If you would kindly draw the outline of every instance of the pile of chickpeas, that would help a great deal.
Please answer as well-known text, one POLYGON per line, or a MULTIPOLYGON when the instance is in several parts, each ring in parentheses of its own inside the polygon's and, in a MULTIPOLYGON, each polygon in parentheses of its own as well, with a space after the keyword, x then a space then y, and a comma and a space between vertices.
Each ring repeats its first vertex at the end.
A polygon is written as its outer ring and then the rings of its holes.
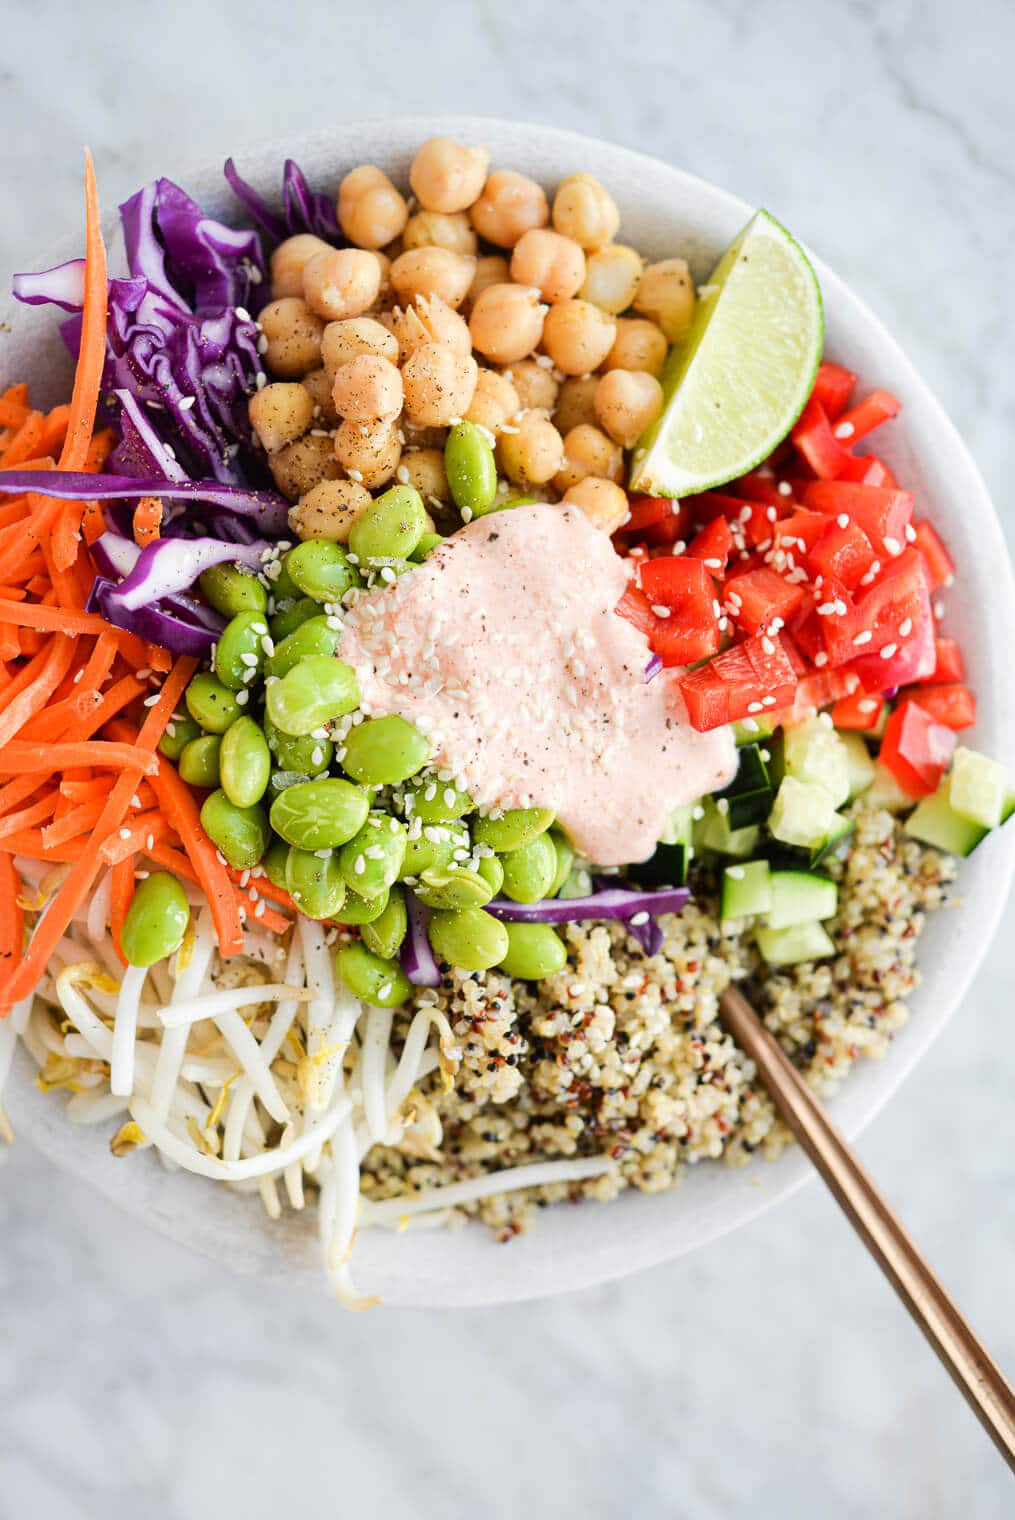
POLYGON ((697 299, 686 261, 675 257, 647 265, 635 249, 618 241, 620 213, 608 191, 590 175, 578 172, 561 181, 551 205, 540 183, 509 168, 490 171, 488 150, 436 136, 423 143, 411 165, 409 200, 375 164, 355 167, 341 181, 336 214, 349 246, 337 249, 310 233, 290 237, 276 248, 270 260, 271 299, 260 314, 260 345, 271 379, 250 400, 250 416, 279 490, 293 502, 289 523, 298 537, 347 541, 352 523, 378 489, 395 482, 415 486, 442 528, 454 510, 443 450, 449 429, 467 420, 484 429, 496 450, 500 498, 573 502, 606 532, 614 532, 627 516, 625 453, 657 418, 664 404, 660 377, 669 346, 687 336, 697 299))

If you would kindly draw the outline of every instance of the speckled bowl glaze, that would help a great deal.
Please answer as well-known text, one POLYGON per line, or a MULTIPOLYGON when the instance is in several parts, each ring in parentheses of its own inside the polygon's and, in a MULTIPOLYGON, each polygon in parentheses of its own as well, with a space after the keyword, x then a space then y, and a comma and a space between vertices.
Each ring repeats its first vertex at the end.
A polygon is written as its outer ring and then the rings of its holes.
MULTIPOLYGON (((542 1215, 534 1232, 502 1248, 479 1226, 454 1232, 367 1233, 357 1242, 356 1275, 365 1291, 378 1291, 389 1304, 419 1307, 485 1305, 554 1294, 624 1276, 711 1243, 790 1195, 810 1174, 803 1156, 791 1150, 778 1161, 734 1169, 705 1164, 690 1169, 679 1188, 661 1196, 629 1194, 610 1204, 552 1208, 542 1215)), ((899 346, 844 282, 815 257, 824 295, 828 354, 901 397, 903 412, 878 446, 945 535, 958 567, 958 584, 948 601, 948 631, 961 639, 982 714, 974 742, 998 756, 1015 753, 1015 710, 1010 691, 1010 655, 1015 643, 1015 586, 1001 529, 978 471, 958 434, 899 346)), ((342 174, 358 162, 375 161, 403 183, 417 144, 437 132, 489 145, 494 164, 519 168, 551 187, 568 172, 589 171, 607 184, 621 208, 624 239, 654 258, 682 253, 701 280, 753 209, 727 192, 652 158, 561 130, 491 119, 420 117, 368 121, 236 154, 241 171, 263 194, 275 194, 286 155, 300 162, 314 187, 336 187, 342 174)), ((311 1220, 289 1215, 273 1224, 256 1201, 181 1172, 168 1173, 151 1154, 126 1162, 111 1158, 105 1132, 71 1126, 60 1102, 35 1090, 30 1062, 21 1052, 13 1076, 9 1104, 15 1128, 54 1161, 131 1212, 230 1270, 316 1289, 324 1287, 311 1220)), ((1015 831, 991 838, 961 869, 962 907, 931 918, 920 946, 923 985, 912 1000, 912 1018, 883 1062, 861 1063, 831 1106, 835 1120, 849 1137, 857 1134, 890 1097, 961 1003, 995 930, 1015 863, 1015 831)), ((40 402, 53 403, 67 393, 69 370, 50 311, 17 306, 0 329, 0 381, 28 378, 40 402)), ((217 163, 190 173, 169 161, 150 168, 176 176, 211 214, 240 221, 217 163)), ((77 252, 77 236, 33 265, 41 268, 77 252)))

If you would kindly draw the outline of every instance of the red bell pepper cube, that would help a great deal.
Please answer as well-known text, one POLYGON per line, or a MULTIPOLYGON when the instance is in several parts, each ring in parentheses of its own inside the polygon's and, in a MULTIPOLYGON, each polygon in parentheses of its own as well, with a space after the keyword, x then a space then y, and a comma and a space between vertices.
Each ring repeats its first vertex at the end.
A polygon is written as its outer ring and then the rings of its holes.
POLYGON ((637 495, 629 498, 629 516, 618 531, 626 535, 633 535, 680 512, 680 503, 670 498, 637 495))
POLYGON ((847 450, 838 442, 828 417, 820 402, 812 398, 807 404, 791 432, 791 438, 797 450, 818 477, 822 479, 835 480, 849 457, 847 450))
POLYGON ((849 698, 859 685, 858 676, 844 669, 825 669, 807 674, 798 682, 794 706, 797 711, 811 708, 821 710, 841 700, 849 698))
POLYGON ((641 530, 638 535, 639 541, 652 548, 668 549, 677 543, 685 540, 689 531, 690 517, 682 505, 679 510, 641 530))
POLYGON ((847 406, 857 378, 856 374, 843 366, 826 361, 820 364, 817 371, 811 397, 821 405, 829 419, 833 421, 839 417, 847 406))
POLYGON ((772 539, 775 547, 793 555, 795 561, 800 564, 808 552, 813 548, 828 526, 828 517, 821 512, 798 509, 789 516, 772 525, 772 539))
POLYGON ((849 519, 843 527, 837 519, 826 520, 827 526, 807 556, 807 566, 813 576, 832 577, 851 591, 857 587, 876 561, 876 555, 869 541, 858 524, 849 519))
POLYGON ((907 794, 916 798, 929 795, 936 790, 946 771, 956 743, 955 732, 934 720, 932 715, 911 701, 903 701, 889 716, 878 757, 907 794))
POLYGON ((804 493, 804 504, 810 509, 838 517, 844 514, 857 523, 866 535, 875 551, 882 559, 897 556, 907 545, 906 529, 911 523, 913 507, 913 494, 907 491, 837 481, 831 482, 818 481, 806 486, 804 493))
POLYGON ((923 679, 925 684, 936 684, 959 683, 965 680, 965 667, 960 647, 956 641, 946 638, 934 638, 935 664, 931 673, 923 679))
POLYGON ((961 684, 940 684, 907 689, 903 695, 905 699, 916 704, 930 715, 935 721, 955 731, 960 731, 973 726, 976 720, 976 698, 969 688, 961 684))
POLYGON ((650 639, 658 620, 653 612, 649 598, 633 584, 629 584, 615 609, 615 613, 631 623, 650 639))
POLYGON ((720 643, 719 619, 720 610, 712 577, 700 558, 665 556, 642 563, 639 572, 641 589, 647 597, 656 620, 650 639, 652 646, 668 666, 689 664, 717 653, 720 643))
POLYGON ((727 519, 723 517, 716 517, 699 531, 691 541, 686 552, 688 557, 701 559, 705 566, 713 576, 721 577, 725 571, 728 560, 735 547, 727 519))
POLYGON ((868 694, 861 689, 852 694, 840 698, 833 707, 831 714, 834 725, 838 728, 856 731, 869 731, 877 728, 885 705, 884 699, 880 696, 868 694))
POLYGON ((895 396, 884 390, 875 390, 854 407, 842 414, 835 425, 834 436, 850 447, 887 421, 895 417, 901 409, 901 404, 895 396))
POLYGON ((896 488, 897 481, 890 469, 877 455, 852 457, 837 478, 843 481, 859 484, 896 488))
POLYGON ((766 505, 775 506, 780 516, 785 514, 789 509, 787 504, 789 499, 785 493, 778 490, 778 480, 770 474, 763 475, 758 472, 752 472, 730 483, 730 492, 735 497, 753 501, 766 505))
POLYGON ((696 613, 686 611, 674 613, 668 618, 658 620, 650 640, 653 650, 661 656, 665 667, 688 666, 719 652, 721 638, 717 620, 713 617, 703 624, 696 613))
POLYGON ((858 674, 866 691, 876 693, 924 679, 934 670, 935 658, 933 623, 929 589, 921 557, 910 548, 891 562, 875 584, 856 603, 851 640, 854 657, 848 666, 858 674))
POLYGON ((779 510, 769 504, 748 500, 723 493, 705 492, 693 498, 695 515, 700 522, 707 523, 722 515, 731 524, 735 535, 742 535, 746 542, 755 546, 772 537, 774 519, 768 514, 779 510))
POLYGON ((805 601, 804 587, 791 584, 773 570, 763 566, 730 576, 725 587, 726 603, 736 624, 750 634, 765 632, 777 618, 784 627, 805 601))
POLYGON ((704 665, 682 677, 679 684, 692 725, 699 731, 708 731, 729 722, 791 705, 802 663, 791 642, 782 635, 772 636, 755 636, 727 649, 704 665))
POLYGON ((638 574, 640 586, 652 604, 660 604, 670 608, 682 608, 689 600, 710 607, 716 595, 711 579, 700 559, 682 556, 661 556, 641 563, 638 574))
POLYGON ((936 530, 930 522, 925 520, 914 524, 915 537, 915 547, 924 558, 931 590, 951 585, 955 575, 955 566, 944 544, 936 530))

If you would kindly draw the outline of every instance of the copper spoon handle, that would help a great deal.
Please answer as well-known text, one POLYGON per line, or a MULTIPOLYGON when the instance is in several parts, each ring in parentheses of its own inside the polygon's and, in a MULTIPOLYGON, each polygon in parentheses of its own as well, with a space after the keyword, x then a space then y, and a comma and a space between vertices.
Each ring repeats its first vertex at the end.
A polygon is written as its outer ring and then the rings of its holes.
POLYGON ((754 1062, 777 1109, 807 1154, 1011 1469, 1015 1472, 1015 1393, 941 1285, 810 1090, 745 998, 731 987, 721 997, 721 1015, 725 1028, 754 1062))

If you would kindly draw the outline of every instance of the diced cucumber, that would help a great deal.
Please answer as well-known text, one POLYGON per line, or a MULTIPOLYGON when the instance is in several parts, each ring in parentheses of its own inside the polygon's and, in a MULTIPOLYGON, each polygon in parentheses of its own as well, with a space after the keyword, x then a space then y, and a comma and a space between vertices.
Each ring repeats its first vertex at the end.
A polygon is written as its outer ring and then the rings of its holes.
POLYGON ((836 954, 836 947, 820 922, 812 920, 781 929, 776 929, 760 926, 755 929, 755 937, 758 948, 765 961, 771 966, 782 966, 821 959, 836 954))
POLYGON ((949 798, 949 786, 946 780, 933 795, 922 800, 904 824, 904 831, 920 841, 957 856, 966 857, 978 846, 990 831, 981 825, 962 816, 952 808, 949 798))
POLYGON ((767 917, 767 927, 774 929, 784 929, 798 924, 832 918, 837 911, 838 895, 836 884, 826 877, 800 871, 775 871, 770 876, 771 902, 767 917))
POLYGON ((739 859, 749 858, 757 853, 760 839, 760 827, 754 826, 731 830, 726 810, 710 798, 705 802, 705 815, 696 832, 696 844, 701 848, 739 859))
POLYGON ((950 805, 954 811, 963 817, 988 829, 994 828, 1000 823, 1008 789, 1007 772, 1002 765, 979 752, 960 746, 953 753, 951 769, 947 781, 950 805))
POLYGON ((1001 823, 1006 823, 1015 811, 1015 792, 1011 792, 1006 798, 1002 808, 1001 823))
POLYGON ((774 734, 776 723, 765 715, 748 717, 733 723, 735 741, 738 746, 755 743, 774 734))
POLYGON ((914 807, 916 800, 901 788, 889 770, 879 760, 875 765, 875 774, 873 782, 866 792, 866 798, 873 805, 894 813, 906 811, 914 807))
POLYGON ((768 826, 773 837, 785 843, 813 850, 823 846, 829 835, 837 826, 837 815, 829 794, 823 786, 802 781, 788 774, 782 781, 769 818, 768 826))
POLYGON ((693 838, 694 811, 701 804, 691 803, 677 807, 670 815, 663 829, 659 843, 667 845, 681 844, 686 845, 691 843, 693 838))
POLYGON ((640 886, 655 889, 666 886, 681 886, 686 884, 689 863, 693 850, 690 845, 681 843, 669 844, 660 843, 649 860, 628 866, 626 874, 629 880, 640 886))
POLYGON ((845 747, 847 755, 847 768, 849 783, 849 800, 853 800, 871 786, 875 778, 875 765, 863 737, 859 733, 848 731, 837 731, 840 741, 845 747))
POLYGON ((768 861, 760 860, 726 867, 723 873, 721 892, 721 918, 725 920, 767 914, 771 904, 771 875, 768 861))
POLYGON ((559 898, 566 899, 580 898, 591 895, 595 889, 591 873, 587 865, 576 866, 572 869, 557 893, 559 898))
POLYGON ((889 718, 893 709, 893 703, 886 700, 883 704, 874 727, 865 731, 868 738, 872 740, 878 740, 882 739, 886 730, 889 718))
POLYGON ((718 795, 728 803, 727 818, 731 829, 736 830, 763 822, 771 809, 773 790, 766 761, 757 743, 741 746, 738 751, 739 763, 737 773, 732 782, 718 795))
POLYGON ((822 786, 829 795, 834 809, 846 802, 850 794, 850 783, 848 754, 840 736, 822 715, 816 715, 802 724, 786 730, 783 737, 783 751, 785 774, 803 783, 822 786))
POLYGON ((836 813, 836 821, 832 830, 821 845, 812 850, 809 863, 812 870, 816 867, 831 854, 852 834, 855 828, 855 820, 836 813))

